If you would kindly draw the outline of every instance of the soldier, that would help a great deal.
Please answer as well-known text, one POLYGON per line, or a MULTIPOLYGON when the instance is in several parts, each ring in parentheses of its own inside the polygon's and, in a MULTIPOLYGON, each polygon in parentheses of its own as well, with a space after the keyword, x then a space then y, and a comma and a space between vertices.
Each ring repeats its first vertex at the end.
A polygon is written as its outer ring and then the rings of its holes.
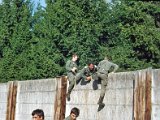
POLYGON ((33 110, 32 115, 32 120, 44 120, 44 114, 43 110, 39 109, 35 109, 37 110, 33 110))
POLYGON ((80 81, 82 79, 86 81, 89 81, 93 79, 96 75, 97 69, 96 65, 92 64, 94 63, 89 63, 87 67, 86 65, 76 76, 76 81, 80 81))
POLYGON ((75 107, 71 109, 70 115, 66 118, 63 120, 76 120, 76 119, 79 115, 80 114, 80 110, 77 108, 75 107))
POLYGON ((71 92, 74 87, 76 80, 75 82, 75 77, 78 70, 76 61, 78 60, 78 56, 75 54, 73 54, 72 57, 72 59, 67 61, 66 65, 67 75, 69 81, 69 85, 67 95, 67 100, 70 101, 70 96, 71 92))
POLYGON ((97 69, 97 75, 98 77, 101 81, 101 90, 100 97, 98 102, 99 106, 100 106, 104 107, 105 105, 103 102, 103 101, 105 94, 106 88, 108 81, 108 74, 112 67, 113 67, 113 69, 111 73, 113 73, 118 69, 118 65, 115 64, 109 61, 108 62, 108 58, 106 56, 105 59, 99 62, 97 69))

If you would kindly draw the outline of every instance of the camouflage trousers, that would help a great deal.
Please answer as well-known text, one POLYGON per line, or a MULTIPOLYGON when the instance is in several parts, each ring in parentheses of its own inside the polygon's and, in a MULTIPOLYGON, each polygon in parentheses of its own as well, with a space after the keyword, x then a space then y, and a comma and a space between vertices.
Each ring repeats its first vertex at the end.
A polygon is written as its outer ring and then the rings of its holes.
POLYGON ((105 95, 106 89, 108 82, 108 74, 98 73, 97 72, 97 76, 101 81, 101 90, 100 97, 104 97, 105 95))
POLYGON ((76 79, 75 80, 76 75, 71 72, 70 72, 68 73, 67 74, 68 80, 69 82, 68 93, 69 95, 72 91, 74 87, 76 79))

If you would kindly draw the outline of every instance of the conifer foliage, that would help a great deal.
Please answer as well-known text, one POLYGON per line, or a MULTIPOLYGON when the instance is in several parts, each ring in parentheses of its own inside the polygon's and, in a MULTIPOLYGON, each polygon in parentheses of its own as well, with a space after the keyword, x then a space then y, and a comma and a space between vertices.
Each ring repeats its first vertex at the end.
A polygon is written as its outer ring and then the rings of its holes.
POLYGON ((119 71, 124 71, 141 69, 149 67, 160 68, 160 4, 157 2, 151 2, 114 0, 112 3, 108 3, 104 0, 46 0, 46 8, 40 6, 33 12, 33 5, 30 0, 3 0, 3 2, 0 6, 0 11, 1 15, 0 18, 0 82, 4 82, 12 80, 23 80, 32 79, 51 78, 62 75, 65 75, 65 64, 67 60, 71 58, 72 53, 77 53, 79 57, 79 67, 80 69, 89 62, 93 62, 96 64, 106 56, 112 59, 112 61, 119 65, 120 67, 119 71))

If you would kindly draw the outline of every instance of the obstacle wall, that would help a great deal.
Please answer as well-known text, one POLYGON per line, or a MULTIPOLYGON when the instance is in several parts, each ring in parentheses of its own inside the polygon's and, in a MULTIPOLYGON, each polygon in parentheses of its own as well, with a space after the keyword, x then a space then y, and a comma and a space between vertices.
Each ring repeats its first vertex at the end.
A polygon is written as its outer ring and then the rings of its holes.
POLYGON ((122 72, 111 74, 109 74, 108 86, 107 87, 106 94, 104 99, 105 107, 99 109, 99 106, 97 104, 99 98, 101 86, 99 80, 93 80, 89 82, 84 81, 80 81, 75 87, 71 95, 71 101, 66 101, 66 93, 68 84, 65 76, 57 78, 45 79, 37 80, 15 81, 11 81, 7 83, 0 83, 0 120, 21 120, 25 118, 25 120, 31 120, 31 114, 33 110, 38 108, 44 110, 45 116, 45 120, 63 120, 65 116, 69 116, 71 108, 76 107, 80 108, 80 115, 77 120, 140 120, 160 120, 160 96, 159 92, 160 88, 160 69, 154 70, 149 68, 142 70, 127 72, 122 72))
POLYGON ((153 73, 152 80, 152 93, 151 91, 152 95, 152 120, 160 120, 160 69, 156 69, 158 70, 153 70, 153 71, 152 75, 153 73))
POLYGON ((48 120, 62 120, 65 116, 65 100, 66 84, 64 84, 66 80, 63 80, 63 77, 59 78, 47 79, 36 80, 18 81, 12 81, 4 84, 0 84, 0 120, 19 120, 26 119, 24 120, 29 120, 33 119, 31 114, 33 110, 38 109, 43 109, 43 110, 45 114, 45 119, 48 120))
POLYGON ((0 120, 6 120, 6 118, 7 114, 6 116, 7 110, 7 99, 8 87, 7 83, 1 83, 0 86, 0 120))
POLYGON ((160 120, 159 108, 160 106, 159 97, 159 93, 158 93, 160 81, 159 80, 159 73, 156 72, 160 70, 153 70, 150 68, 147 69, 130 72, 123 72, 119 73, 109 74, 109 78, 108 83, 106 94, 104 99, 105 107, 99 111, 98 110, 99 106, 98 108, 97 102, 100 94, 100 85, 98 82, 92 81, 88 83, 84 82, 85 81, 79 82, 81 83, 77 85, 72 93, 71 97, 71 101, 66 103, 66 116, 68 116, 70 111, 72 107, 76 106, 76 107, 80 108, 81 113, 79 117, 79 120, 105 120, 103 119, 110 120, 118 120, 116 119, 123 120, 160 120), (152 84, 156 82, 157 83, 156 85, 152 84))
POLYGON ((54 105, 56 93, 57 92, 56 89, 57 81, 52 79, 48 79, 46 80, 38 80, 26 81, 18 82, 17 94, 16 109, 15 120, 21 120, 24 118, 27 120, 31 119, 31 114, 33 110, 39 108, 44 110, 46 114, 45 117, 45 119, 49 120, 53 120, 54 112, 54 105))
POLYGON ((93 81, 89 82, 81 81, 75 88, 71 95, 71 101, 66 103, 66 116, 68 116, 71 108, 76 107, 80 108, 80 115, 77 120, 132 120, 133 118, 133 86, 135 73, 133 72, 123 72, 125 73, 120 73, 110 74, 107 88, 106 93, 104 100, 105 106, 104 108, 100 110, 98 105, 97 104, 99 98, 101 85, 100 87, 100 81, 93 81))

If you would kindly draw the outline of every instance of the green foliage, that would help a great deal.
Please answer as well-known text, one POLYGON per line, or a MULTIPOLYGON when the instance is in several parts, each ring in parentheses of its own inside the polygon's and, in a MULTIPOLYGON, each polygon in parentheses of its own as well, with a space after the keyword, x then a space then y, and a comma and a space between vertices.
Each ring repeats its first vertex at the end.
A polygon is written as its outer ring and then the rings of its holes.
POLYGON ((123 2, 119 5, 113 6, 113 10, 111 19, 110 23, 109 34, 109 41, 107 45, 108 46, 110 51, 109 56, 112 56, 115 60, 116 62, 120 64, 121 71, 122 70, 131 70, 142 69, 148 67, 158 68, 160 67, 159 63, 160 57, 160 38, 159 30, 160 29, 155 26, 155 20, 154 15, 156 12, 160 12, 159 6, 155 6, 155 5, 149 2, 145 3, 146 2, 123 2))
POLYGON ((83 66, 88 62, 91 61, 95 62, 99 60, 100 53, 99 48, 100 50, 99 41, 99 36, 100 36, 103 29, 104 23, 102 22, 104 15, 107 15, 107 6, 102 0, 96 1, 91 0, 89 1, 83 0, 79 1, 71 0, 58 0, 60 1, 52 2, 48 1, 47 7, 45 13, 44 18, 42 23, 39 23, 44 27, 38 32, 42 34, 41 36, 48 38, 46 39, 50 39, 55 46, 58 51, 65 57, 64 61, 70 57, 72 53, 76 53, 75 52, 79 55, 80 59, 80 65, 83 66))
POLYGON ((0 49, 1 53, 0 68, 0 79, 4 81, 9 80, 22 79, 23 74, 19 74, 22 72, 20 72, 22 68, 21 65, 24 62, 25 56, 22 60, 21 56, 24 56, 25 51, 26 51, 29 46, 28 43, 32 37, 32 34, 30 30, 31 20, 31 11, 29 7, 29 3, 30 4, 28 1, 24 2, 20 0, 4 0, 2 5, 1 6, 2 13, 1 20, 0 18, 1 23, 0 27, 2 28, 0 31, 0 42, 1 44, 0 49))
POLYGON ((0 17, 0 82, 5 82, 11 80, 17 80, 36 79, 53 77, 65 74, 65 62, 70 58, 72 53, 77 53, 80 58, 79 64, 81 68, 89 62, 97 63, 107 55, 113 62, 117 63, 120 67, 119 71, 124 71, 142 69, 148 67, 159 68, 160 66, 160 6, 159 2, 125 1, 114 0, 112 4, 108 4, 103 0, 58 0, 54 1, 50 0, 46 0, 47 6, 45 9, 39 6, 33 15, 33 6, 30 0, 26 1, 18 0, 4 0, 0 7, 1 16, 0 17))

